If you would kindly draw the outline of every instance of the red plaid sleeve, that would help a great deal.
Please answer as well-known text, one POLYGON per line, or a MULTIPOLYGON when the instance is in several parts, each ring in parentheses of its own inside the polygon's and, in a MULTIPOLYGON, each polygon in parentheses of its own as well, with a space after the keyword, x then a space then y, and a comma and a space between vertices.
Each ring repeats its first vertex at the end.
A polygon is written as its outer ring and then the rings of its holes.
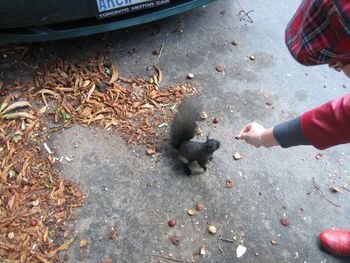
POLYGON ((303 133, 308 142, 319 149, 325 149, 333 146, 350 142, 350 93, 340 98, 333 100, 303 114, 301 118, 301 125, 303 133))
POLYGON ((344 64, 350 63, 350 0, 304 0, 299 7, 297 11, 287 27, 285 34, 286 43, 289 50, 293 57, 300 63, 306 65, 328 64, 332 65, 341 63, 344 64))

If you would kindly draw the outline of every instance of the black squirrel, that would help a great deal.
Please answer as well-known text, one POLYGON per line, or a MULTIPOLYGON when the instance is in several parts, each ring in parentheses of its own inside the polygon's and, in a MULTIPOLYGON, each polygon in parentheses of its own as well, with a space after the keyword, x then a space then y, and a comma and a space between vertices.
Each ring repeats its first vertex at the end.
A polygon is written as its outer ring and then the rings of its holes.
POLYGON ((177 150, 178 157, 186 166, 186 172, 190 174, 191 172, 189 165, 195 161, 206 171, 207 170, 206 165, 209 160, 212 160, 212 155, 220 146, 220 141, 213 139, 209 139, 209 135, 205 142, 192 141, 196 134, 197 127, 197 123, 200 119, 201 107, 200 103, 194 100, 190 100, 188 99, 181 103, 174 115, 174 117, 170 126, 170 145, 177 150))

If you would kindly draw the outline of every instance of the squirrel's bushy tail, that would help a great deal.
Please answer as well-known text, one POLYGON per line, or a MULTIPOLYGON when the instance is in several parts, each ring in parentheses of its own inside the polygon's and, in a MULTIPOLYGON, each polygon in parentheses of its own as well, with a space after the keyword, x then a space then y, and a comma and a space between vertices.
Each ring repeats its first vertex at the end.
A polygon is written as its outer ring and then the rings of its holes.
POLYGON ((182 102, 178 108, 170 127, 170 145, 176 149, 178 149, 183 142, 191 140, 195 135, 197 124, 196 122, 199 120, 201 111, 201 106, 199 102, 193 100, 188 99, 182 102))

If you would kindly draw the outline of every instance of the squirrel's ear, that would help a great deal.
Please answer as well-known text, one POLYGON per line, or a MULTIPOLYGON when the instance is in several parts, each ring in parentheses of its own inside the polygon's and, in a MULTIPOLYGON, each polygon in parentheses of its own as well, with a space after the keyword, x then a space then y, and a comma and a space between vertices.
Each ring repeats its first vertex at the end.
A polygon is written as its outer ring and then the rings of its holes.
POLYGON ((210 133, 209 131, 208 134, 206 136, 207 140, 205 141, 208 142, 209 141, 210 133))

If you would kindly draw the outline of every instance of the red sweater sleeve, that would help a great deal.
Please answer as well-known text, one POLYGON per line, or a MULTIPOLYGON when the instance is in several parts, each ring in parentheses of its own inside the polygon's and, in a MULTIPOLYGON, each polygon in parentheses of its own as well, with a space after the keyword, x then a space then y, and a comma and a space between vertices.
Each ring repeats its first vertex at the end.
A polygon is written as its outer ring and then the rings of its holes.
POLYGON ((350 94, 349 94, 339 98, 328 102, 323 105, 304 113, 301 118, 301 125, 303 134, 310 144, 319 149, 325 149, 339 144, 350 143, 350 94))

